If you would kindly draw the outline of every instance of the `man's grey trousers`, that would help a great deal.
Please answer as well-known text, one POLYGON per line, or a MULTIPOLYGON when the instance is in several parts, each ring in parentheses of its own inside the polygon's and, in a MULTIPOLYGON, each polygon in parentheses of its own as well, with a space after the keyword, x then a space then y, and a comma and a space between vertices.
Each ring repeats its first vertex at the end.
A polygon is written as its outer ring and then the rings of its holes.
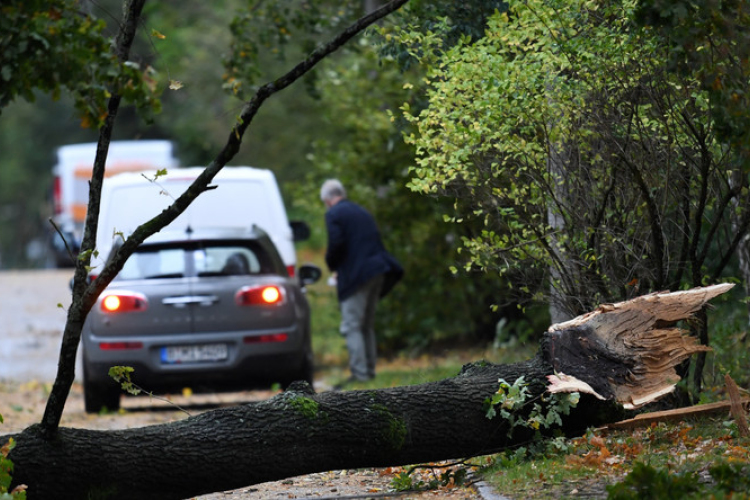
POLYGON ((379 299, 384 279, 383 275, 377 275, 363 285, 351 296, 341 302, 340 307, 342 320, 340 327, 340 332, 345 338, 349 356, 349 364, 352 377, 358 380, 367 380, 375 377, 375 372, 377 353, 377 343, 374 326, 376 305, 379 299))

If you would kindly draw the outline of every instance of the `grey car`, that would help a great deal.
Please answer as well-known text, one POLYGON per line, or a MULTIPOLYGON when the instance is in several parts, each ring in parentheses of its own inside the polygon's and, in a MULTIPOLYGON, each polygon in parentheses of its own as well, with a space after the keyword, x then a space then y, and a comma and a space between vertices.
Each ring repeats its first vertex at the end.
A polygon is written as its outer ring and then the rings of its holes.
POLYGON ((107 374, 112 366, 133 367, 132 380, 146 390, 161 393, 189 387, 195 391, 239 390, 280 383, 284 386, 298 379, 312 383, 313 367, 310 326, 310 311, 303 287, 320 279, 321 269, 311 265, 300 266, 296 277, 291 277, 270 238, 260 229, 193 229, 178 232, 158 233, 145 241, 128 260, 118 275, 103 292, 89 314, 83 329, 83 381, 86 412, 98 412, 103 408, 116 411, 120 406, 121 387, 107 374))

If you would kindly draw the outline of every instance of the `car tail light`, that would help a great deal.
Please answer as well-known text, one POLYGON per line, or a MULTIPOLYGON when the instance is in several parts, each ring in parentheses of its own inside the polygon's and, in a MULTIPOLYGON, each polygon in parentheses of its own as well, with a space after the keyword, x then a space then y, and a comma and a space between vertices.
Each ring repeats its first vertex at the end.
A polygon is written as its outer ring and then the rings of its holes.
POLYGON ((143 349, 143 342, 100 342, 99 346, 101 350, 124 350, 143 349))
POLYGON ((279 333, 275 334, 267 334, 255 336, 247 336, 243 338, 243 342, 246 344, 269 343, 284 342, 288 340, 288 334, 284 333, 279 333))
POLYGON ((242 306, 263 305, 282 305, 285 301, 285 294, 283 288, 275 285, 264 285, 262 286, 249 286, 241 288, 235 295, 235 300, 237 304, 242 306))
POLYGON ((125 292, 121 292, 103 295, 100 301, 102 311, 106 313, 143 312, 148 308, 148 302, 145 296, 139 293, 125 292))
POLYGON ((294 277, 296 272, 296 267, 293 265, 288 265, 286 267, 288 274, 290 277, 294 277))
POLYGON ((54 180, 53 189, 53 195, 54 212, 57 216, 62 213, 62 196, 61 179, 59 176, 55 176, 54 180))

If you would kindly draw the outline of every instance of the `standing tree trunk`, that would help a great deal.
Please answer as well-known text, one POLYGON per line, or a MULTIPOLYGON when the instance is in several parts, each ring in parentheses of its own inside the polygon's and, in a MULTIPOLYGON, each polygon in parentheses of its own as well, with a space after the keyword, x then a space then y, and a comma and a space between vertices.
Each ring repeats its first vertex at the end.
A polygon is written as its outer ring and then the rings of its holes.
POLYGON ((497 392, 500 378, 512 383, 523 376, 530 396, 514 416, 524 422, 533 403, 540 403, 543 393, 580 392, 583 400, 558 428, 569 435, 580 435, 586 428, 623 418, 625 409, 635 409, 667 394, 678 380, 673 367, 693 353, 707 349, 674 324, 691 316, 714 297, 729 290, 733 285, 717 285, 683 292, 653 294, 616 304, 607 304, 585 315, 549 328, 542 341, 538 356, 526 362, 511 365, 469 364, 456 377, 422 385, 384 389, 314 394, 306 383, 294 383, 288 391, 267 401, 212 411, 174 423, 116 431, 60 428, 54 440, 45 440, 38 425, 11 437, 18 443, 8 457, 15 463, 14 484, 28 484, 28 499, 178 499, 309 473, 336 469, 409 464, 487 454, 531 441, 534 433, 527 426, 511 426, 509 419, 486 417, 487 401, 497 392))
POLYGON ((560 250, 557 235, 562 233, 565 227, 565 220, 558 204, 565 200, 567 195, 560 180, 565 178, 565 166, 568 160, 560 151, 568 151, 563 143, 549 144, 549 154, 547 162, 547 166, 553 188, 553 196, 547 209, 547 222, 551 228, 549 250, 552 262, 549 268, 550 277, 549 294, 549 308, 550 320, 552 324, 560 323, 569 319, 574 315, 569 312, 568 297, 573 294, 571 278, 563 271, 567 269, 571 273, 575 273, 576 267, 568 262, 560 250))
MULTIPOLYGON (((732 189, 736 194, 732 199, 731 203, 733 208, 731 212, 732 229, 737 234, 744 234, 741 239, 737 247, 738 269, 741 278, 745 289, 746 295, 750 297, 750 237, 739 214, 742 213, 741 206, 743 200, 741 196, 742 188, 747 189, 747 175, 742 175, 741 171, 735 171, 729 177, 730 185, 732 189)), ((748 325, 750 325, 750 300, 747 304, 748 310, 748 325)))
MULTIPOLYGON (((70 389, 75 378, 75 362, 82 329, 86 316, 99 293, 85 295, 90 257, 83 260, 77 258, 73 282, 74 302, 69 309, 61 346, 57 374, 42 418, 41 431, 50 438, 57 430, 70 389)), ((120 94, 113 91, 107 106, 107 114, 104 125, 100 129, 96 155, 89 187, 89 201, 86 215, 85 230, 81 250, 83 254, 94 249, 97 233, 101 192, 105 171, 105 165, 111 138, 122 98, 120 94)), ((131 47, 135 39, 136 29, 146 0, 134 0, 125 2, 124 17, 114 47, 115 54, 121 63, 128 61, 131 47)))

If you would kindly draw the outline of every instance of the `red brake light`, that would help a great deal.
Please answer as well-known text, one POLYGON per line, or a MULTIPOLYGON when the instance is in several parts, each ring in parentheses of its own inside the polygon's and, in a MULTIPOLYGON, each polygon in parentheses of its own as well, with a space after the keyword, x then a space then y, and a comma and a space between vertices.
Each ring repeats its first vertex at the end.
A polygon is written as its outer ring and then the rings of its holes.
POLYGON ((285 342, 288 338, 288 334, 284 333, 278 333, 276 334, 269 334, 254 336, 248 336, 243 338, 243 342, 246 344, 265 343, 281 342, 285 342))
POLYGON ((62 213, 62 196, 61 179, 59 176, 55 176, 53 186, 53 195, 54 213, 57 215, 62 213))
POLYGON ((102 311, 106 313, 139 312, 145 311, 148 306, 148 302, 145 296, 139 293, 125 292, 119 292, 102 296, 100 302, 102 311))
POLYGON ((288 265, 286 267, 288 274, 290 277, 294 277, 296 272, 296 267, 293 265, 288 265))
POLYGON ((265 285, 263 286, 249 286, 241 288, 235 295, 235 300, 237 304, 242 306, 259 305, 279 305, 285 302, 284 288, 274 285, 265 285))
POLYGON ((143 342, 101 342, 99 345, 100 349, 105 350, 120 350, 139 349, 143 348, 143 342))

